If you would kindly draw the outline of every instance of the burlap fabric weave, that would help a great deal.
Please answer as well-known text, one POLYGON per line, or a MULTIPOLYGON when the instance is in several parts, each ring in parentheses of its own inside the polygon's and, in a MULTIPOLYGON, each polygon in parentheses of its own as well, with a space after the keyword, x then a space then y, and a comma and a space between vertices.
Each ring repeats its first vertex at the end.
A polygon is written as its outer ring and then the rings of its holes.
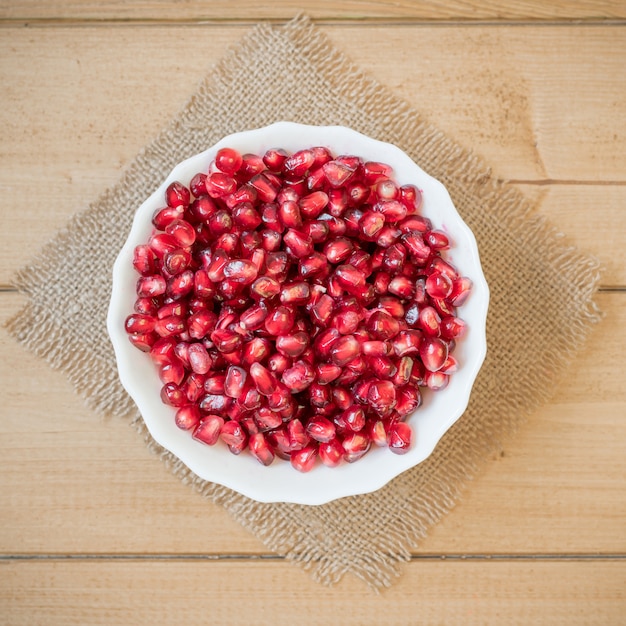
POLYGON ((487 165, 423 119, 420 114, 356 68, 303 16, 281 27, 266 25, 256 27, 212 69, 183 110, 129 166, 118 183, 73 220, 14 281, 18 288, 31 297, 29 303, 8 324, 13 335, 70 377, 77 390, 99 414, 117 416, 135 424, 150 446, 185 483, 192 483, 201 494, 225 507, 241 524, 273 550, 309 568, 316 580, 332 584, 349 571, 374 586, 388 585, 424 534, 455 504, 464 483, 475 474, 483 460, 500 446, 503 439, 543 402, 556 377, 581 344, 599 314, 592 299, 599 278, 595 261, 564 245, 552 227, 533 215, 533 207, 519 192, 496 181, 487 165), (118 381, 114 356, 105 328, 113 262, 128 233, 135 210, 178 162, 203 150, 229 133, 267 125, 281 119, 316 125, 340 124, 401 147, 425 170, 446 185, 458 210, 476 235, 491 295, 488 329, 489 351, 466 413, 446 435, 429 459, 373 494, 343 499, 320 507, 283 504, 259 504, 225 488, 198 479, 174 457, 151 440, 136 409, 118 381))

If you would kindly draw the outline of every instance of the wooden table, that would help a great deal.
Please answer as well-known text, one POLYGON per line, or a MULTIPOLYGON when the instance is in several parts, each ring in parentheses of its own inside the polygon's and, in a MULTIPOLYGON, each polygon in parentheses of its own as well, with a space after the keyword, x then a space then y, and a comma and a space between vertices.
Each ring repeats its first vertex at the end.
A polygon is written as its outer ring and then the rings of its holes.
POLYGON ((543 407, 469 486, 463 500, 416 551, 395 586, 379 595, 350 577, 331 589, 316 584, 298 567, 273 554, 218 508, 179 483, 149 452, 131 428, 114 420, 103 421, 85 408, 66 380, 0 330, 0 378, 3 396, 0 413, 0 623, 5 624, 353 624, 617 624, 626 622, 626 63, 626 4, 617 0, 546 3, 542 0, 507 0, 496 10, 485 0, 438 3, 320 0, 307 6, 278 0, 265 9, 254 2, 79 0, 0 0, 1 243, 0 250, 0 319, 7 320, 26 300, 9 285, 14 271, 30 259, 56 230, 118 178, 123 167, 181 106, 209 67, 258 20, 285 21, 304 8, 336 45, 373 76, 428 115, 433 122, 492 163, 496 173, 528 194, 574 245, 599 257, 604 267, 598 303, 607 315, 556 390, 551 404, 543 407))

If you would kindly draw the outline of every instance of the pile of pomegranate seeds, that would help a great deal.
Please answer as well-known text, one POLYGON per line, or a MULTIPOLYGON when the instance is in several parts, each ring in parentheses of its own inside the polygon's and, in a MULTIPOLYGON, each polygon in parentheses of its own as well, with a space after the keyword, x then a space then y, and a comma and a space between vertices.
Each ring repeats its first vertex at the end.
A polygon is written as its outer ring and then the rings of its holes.
POLYGON ((262 157, 225 148, 219 151, 208 172, 195 174, 187 186, 175 181, 166 189, 166 205, 153 215, 154 230, 148 242, 135 248, 133 264, 139 274, 135 312, 126 319, 125 328, 133 345, 151 355, 162 382, 161 401, 176 408, 175 423, 209 446, 221 439, 235 455, 246 449, 261 463, 268 466, 276 456, 288 460, 300 472, 310 471, 318 457, 327 467, 358 460, 373 446, 386 446, 397 455, 409 451, 413 432, 404 420, 422 404, 421 389, 442 390, 458 365, 452 353, 456 340, 466 329, 455 310, 469 295, 472 283, 440 256, 449 246, 448 238, 420 214, 421 192, 412 185, 397 186, 388 165, 351 156, 333 156, 326 148, 316 147, 289 154, 281 149, 268 150, 262 157))

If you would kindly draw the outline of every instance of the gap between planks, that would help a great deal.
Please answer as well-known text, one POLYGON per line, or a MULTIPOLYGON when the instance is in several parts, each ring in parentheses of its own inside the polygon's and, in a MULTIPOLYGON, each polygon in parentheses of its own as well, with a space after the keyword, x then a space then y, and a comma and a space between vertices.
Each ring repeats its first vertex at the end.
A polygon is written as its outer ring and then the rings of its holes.
MULTIPOLYGON (((220 561, 224 560, 233 561, 284 561, 289 560, 285 556, 271 553, 261 554, 226 554, 216 553, 194 554, 139 554, 127 553, 117 554, 113 553, 93 554, 54 554, 0 554, 0 562, 19 561, 101 561, 105 560, 118 561, 220 561)), ((409 561, 486 561, 490 562, 507 561, 626 561, 626 553, 562 553, 513 554, 497 553, 495 554, 414 554, 409 557, 409 561)))
MULTIPOLYGON (((616 18, 578 18, 551 20, 532 19, 488 20, 455 19, 395 18, 357 17, 350 18, 311 18, 312 22, 319 26, 359 27, 403 26, 446 27, 536 27, 608 26, 621 27, 626 26, 626 19, 616 18)), ((290 22, 295 15, 291 17, 263 18, 254 19, 220 18, 170 19, 124 18, 28 18, 21 17, 9 18, 0 18, 0 27, 10 28, 83 27, 105 27, 109 26, 156 27, 170 26, 175 27, 204 26, 236 27, 247 26, 251 27, 261 23, 271 24, 280 26, 290 22)))

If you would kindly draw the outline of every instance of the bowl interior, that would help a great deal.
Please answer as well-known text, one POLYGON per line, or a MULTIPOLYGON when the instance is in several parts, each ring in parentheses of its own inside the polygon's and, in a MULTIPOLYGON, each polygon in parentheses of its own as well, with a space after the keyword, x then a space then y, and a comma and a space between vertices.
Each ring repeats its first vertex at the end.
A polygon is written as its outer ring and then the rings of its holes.
POLYGON ((281 501, 308 504, 321 504, 341 497, 374 491, 402 472, 426 459, 443 435, 465 410, 475 378, 483 362, 486 351, 485 331, 489 292, 481 267, 475 237, 460 217, 443 185, 425 173, 404 153, 395 146, 375 140, 343 127, 314 127, 285 122, 280 122, 267 127, 228 136, 204 152, 177 165, 163 183, 137 210, 129 236, 114 265, 112 294, 107 322, 108 330, 114 347, 121 382, 136 403, 151 434, 158 443, 173 453, 201 478, 224 485, 258 501, 267 502, 281 501), (422 190, 424 199, 422 213, 433 221, 435 227, 448 232, 453 246, 444 256, 473 281, 473 291, 458 313, 468 323, 468 331, 457 344, 454 355, 459 362, 459 370, 451 378, 448 387, 438 392, 425 392, 423 405, 408 419, 415 433, 415 443, 406 455, 396 455, 386 449, 374 449, 357 462, 331 469, 318 463, 310 473, 302 474, 278 459, 268 467, 262 466, 248 454, 232 455, 221 443, 209 447, 192 439, 190 433, 180 430, 174 423, 174 410, 160 401, 161 384, 151 359, 131 345, 124 330, 124 319, 132 312, 137 275, 132 265, 133 251, 136 245, 146 242, 152 231, 151 217, 156 209, 164 205, 164 190, 175 179, 187 185, 194 174, 206 170, 219 149, 228 146, 240 151, 262 154, 269 148, 281 147, 291 152, 316 145, 326 146, 335 154, 355 154, 364 159, 385 162, 394 167, 394 178, 400 184, 412 183, 422 190))

